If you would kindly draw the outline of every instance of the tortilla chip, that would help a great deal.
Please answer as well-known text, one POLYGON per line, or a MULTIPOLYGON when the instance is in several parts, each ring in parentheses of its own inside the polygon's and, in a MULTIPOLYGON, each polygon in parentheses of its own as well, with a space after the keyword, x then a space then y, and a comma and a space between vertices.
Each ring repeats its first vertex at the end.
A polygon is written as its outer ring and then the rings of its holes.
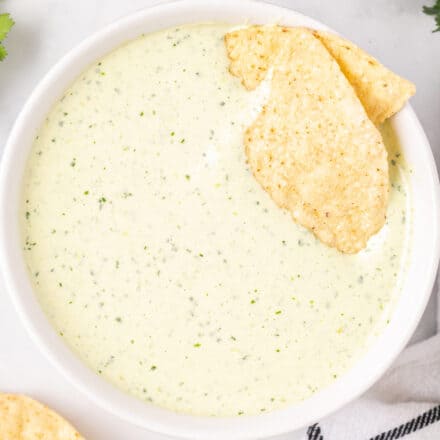
POLYGON ((83 440, 83 438, 67 421, 44 405, 26 396, 0 393, 0 439, 9 440, 83 440))
POLYGON ((338 63, 342 71, 352 85, 365 108, 370 119, 377 125, 398 112, 404 105, 409 98, 415 94, 415 86, 409 81, 395 74, 353 43, 338 36, 327 32, 319 31, 313 31, 314 35, 321 41, 338 63))
POLYGON ((240 78, 244 86, 249 90, 255 89, 266 76, 269 68, 273 63, 279 51, 279 46, 282 40, 278 37, 282 29, 278 26, 252 26, 245 29, 234 31, 225 35, 225 43, 228 54, 231 61, 230 66, 230 73, 240 78), (246 53, 246 57, 241 56, 246 53))
MULTIPOLYGON (((294 220, 312 231, 322 242, 343 252, 354 253, 365 247, 369 238, 384 225, 389 187, 387 153, 380 134, 369 118, 350 84, 333 58, 321 42, 306 29, 291 28, 285 30, 276 37, 282 39, 283 48, 274 59, 270 95, 266 104, 252 125, 246 130, 244 143, 249 164, 257 180, 279 206, 289 210, 294 220)), ((254 29, 237 31, 233 62, 244 66, 256 57, 247 49, 253 46, 248 42, 255 34, 254 29), (244 45, 237 44, 239 40, 246 41, 244 45)), ((243 83, 247 84, 247 69, 240 69, 243 83)), ((259 39, 264 38, 264 28, 260 28, 259 39)), ((255 81, 254 73, 250 71, 251 83, 255 81)))

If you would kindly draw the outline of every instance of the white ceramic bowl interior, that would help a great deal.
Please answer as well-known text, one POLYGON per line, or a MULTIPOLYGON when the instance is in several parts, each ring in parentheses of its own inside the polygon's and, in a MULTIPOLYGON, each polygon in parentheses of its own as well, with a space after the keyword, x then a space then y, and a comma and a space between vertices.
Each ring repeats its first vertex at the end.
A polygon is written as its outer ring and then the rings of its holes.
POLYGON ((412 172, 411 179, 414 220, 411 260, 403 290, 390 324, 365 355, 349 372, 332 385, 300 404, 259 416, 234 418, 204 418, 178 414, 149 405, 120 391, 96 375, 79 361, 52 328, 40 308, 31 288, 21 250, 18 222, 18 210, 22 176, 26 159, 37 130, 54 103, 71 83, 88 65, 120 44, 141 34, 185 23, 221 21, 234 24, 251 23, 276 23, 293 26, 298 25, 324 29, 324 25, 290 10, 263 3, 246 0, 187 0, 165 4, 137 12, 110 25, 89 38, 68 54, 46 75, 28 100, 16 122, 6 146, 1 167, 0 194, 1 211, 0 220, 0 261, 7 288, 24 324, 38 345, 61 371, 79 388, 100 405, 123 419, 157 432, 190 439, 255 439, 291 431, 307 425, 339 408, 363 392, 377 380, 407 343, 417 324, 427 303, 437 268, 439 253, 439 183, 431 151, 424 133, 412 109, 408 105, 391 121, 412 172))

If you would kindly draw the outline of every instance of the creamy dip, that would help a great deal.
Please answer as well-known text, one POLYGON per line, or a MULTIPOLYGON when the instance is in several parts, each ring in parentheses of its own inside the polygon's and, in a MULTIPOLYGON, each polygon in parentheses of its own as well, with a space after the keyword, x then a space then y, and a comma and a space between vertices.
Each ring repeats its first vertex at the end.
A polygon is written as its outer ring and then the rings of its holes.
POLYGON ((24 255, 40 304, 60 336, 95 372, 122 389, 146 401, 176 411, 198 415, 225 416, 262 413, 300 401, 322 389, 350 368, 390 319, 407 259, 411 214, 408 201, 407 172, 389 127, 383 128, 389 150, 392 185, 386 226, 370 240, 368 248, 355 255, 345 255, 322 244, 275 205, 254 179, 246 165, 242 142, 243 131, 261 107, 265 91, 247 92, 230 73, 222 36, 232 27, 224 25, 185 26, 143 36, 111 52, 82 74, 54 107, 38 133, 27 164, 21 212, 24 255))

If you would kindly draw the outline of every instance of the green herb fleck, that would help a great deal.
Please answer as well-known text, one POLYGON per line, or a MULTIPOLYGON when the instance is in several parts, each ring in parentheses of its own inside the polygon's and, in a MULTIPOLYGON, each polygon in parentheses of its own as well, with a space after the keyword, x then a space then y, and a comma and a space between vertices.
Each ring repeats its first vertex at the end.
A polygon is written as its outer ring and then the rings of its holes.
POLYGON ((202 345, 200 343, 196 343, 193 345, 195 348, 198 348, 202 345))
POLYGON ((107 199, 104 197, 102 197, 98 199, 99 207, 101 209, 103 205, 107 202, 107 199))

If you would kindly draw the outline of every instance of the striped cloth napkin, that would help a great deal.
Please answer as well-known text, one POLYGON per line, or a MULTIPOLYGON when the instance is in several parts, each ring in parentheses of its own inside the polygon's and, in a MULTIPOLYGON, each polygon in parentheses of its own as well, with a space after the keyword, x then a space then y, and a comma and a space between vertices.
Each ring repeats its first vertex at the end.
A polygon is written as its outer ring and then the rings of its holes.
MULTIPOLYGON (((405 440, 440 440, 440 332, 438 334, 424 341, 407 347, 379 382, 360 398, 337 412, 302 431, 276 437, 271 440, 394 440, 403 438, 405 440)), ((439 293, 439 278, 434 290, 439 293)))

